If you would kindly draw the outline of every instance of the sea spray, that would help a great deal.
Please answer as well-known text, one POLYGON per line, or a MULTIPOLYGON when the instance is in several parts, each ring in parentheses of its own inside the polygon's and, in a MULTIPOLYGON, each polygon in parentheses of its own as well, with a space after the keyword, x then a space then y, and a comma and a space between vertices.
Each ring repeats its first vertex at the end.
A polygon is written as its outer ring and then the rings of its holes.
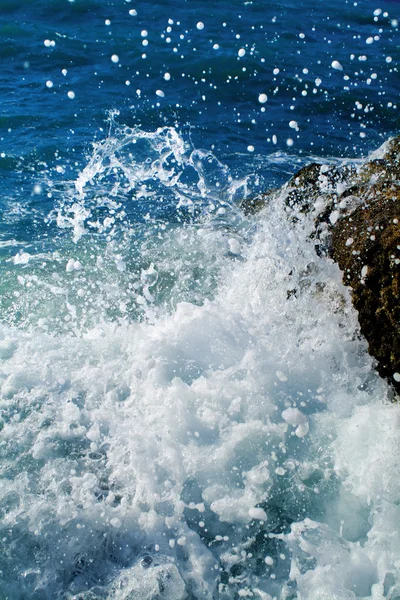
MULTIPOLYGON (((142 158, 131 159, 129 187, 114 187, 120 173, 91 160, 57 214, 66 216, 76 202, 89 216, 79 223, 80 236, 71 220, 72 245, 63 235, 54 261, 58 293, 54 319, 41 302, 32 305, 35 292, 47 289, 46 270, 29 272, 37 259, 13 263, 23 281, 17 301, 19 307, 37 306, 36 319, 24 318, 23 326, 1 325, 2 485, 0 489, 2 593, 11 598, 52 598, 178 599, 297 598, 318 599, 395 596, 399 585, 398 469, 396 455, 399 408, 386 403, 387 385, 377 377, 358 329, 357 317, 336 265, 316 255, 309 237, 313 220, 301 214, 293 221, 278 198, 254 221, 239 214, 230 193, 238 184, 211 154, 193 150, 165 175, 165 131, 140 136, 155 141, 157 170, 142 158), (159 221, 150 215, 150 236, 133 227, 129 218, 116 219, 111 232, 93 226, 100 205, 109 219, 123 209, 113 202, 136 189, 135 169, 139 169, 143 193, 149 184, 143 174, 149 168, 156 198, 172 192, 175 206, 183 189, 188 200, 205 202, 205 212, 179 229, 159 229, 159 221), (218 176, 207 186, 200 168, 193 170, 198 157, 206 157, 206 167, 220 167, 226 186, 219 192, 218 176), (199 272, 207 264, 206 275, 181 288, 181 279, 199 272), (136 309, 130 310, 125 294, 131 283, 136 309), (181 173, 188 163, 192 171, 188 181, 180 188, 181 173), (233 233, 240 242, 240 252, 232 252, 233 233), (127 256, 132 241, 134 259, 127 256), (166 273, 176 272, 168 284, 166 273)), ((102 160, 113 165, 115 145, 102 160)))

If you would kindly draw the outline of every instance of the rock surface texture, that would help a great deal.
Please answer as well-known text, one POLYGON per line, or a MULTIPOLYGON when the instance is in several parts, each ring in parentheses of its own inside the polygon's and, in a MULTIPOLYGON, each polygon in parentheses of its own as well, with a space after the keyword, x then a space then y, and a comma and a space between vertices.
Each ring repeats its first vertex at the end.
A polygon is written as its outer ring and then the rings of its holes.
MULTIPOLYGON (((340 166, 330 166, 313 163, 301 169, 283 188, 279 194, 290 208, 315 214, 315 244, 317 253, 325 253, 333 258, 342 270, 344 283, 351 287, 353 304, 358 312, 361 332, 368 342, 370 354, 377 359, 377 371, 390 382, 400 394, 400 140, 398 136, 388 141, 365 162, 357 164, 344 164, 340 166)), ((246 203, 246 212, 255 212, 278 192, 272 192, 246 203)))

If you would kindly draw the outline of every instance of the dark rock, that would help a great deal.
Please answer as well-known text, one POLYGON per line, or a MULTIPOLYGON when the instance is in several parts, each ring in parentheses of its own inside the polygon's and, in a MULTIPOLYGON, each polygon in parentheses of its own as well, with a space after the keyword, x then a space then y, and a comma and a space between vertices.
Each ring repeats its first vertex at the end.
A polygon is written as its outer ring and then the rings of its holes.
POLYGON ((342 271, 345 284, 351 286, 353 303, 358 312, 361 331, 368 341, 370 354, 378 360, 377 369, 381 376, 387 378, 400 393, 400 365, 400 165, 400 138, 396 138, 388 143, 382 158, 369 161, 360 169, 359 180, 352 191, 362 201, 356 208, 341 216, 332 228, 332 254, 342 271))
MULTIPOLYGON (((293 213, 313 213, 315 217, 315 229, 313 237, 317 253, 330 255, 338 264, 343 273, 344 283, 351 287, 353 304, 358 312, 361 332, 368 342, 370 354, 377 359, 377 369, 381 376, 386 377, 400 394, 400 166, 400 136, 389 141, 360 166, 348 164, 330 166, 313 163, 301 169, 280 191, 262 195, 255 199, 250 212, 256 212, 274 197, 280 197, 293 213)), ((288 298, 296 292, 291 289, 288 298)))
POLYGON ((269 190, 268 192, 260 194, 256 196, 243 199, 240 206, 245 215, 252 215, 256 214, 262 210, 272 199, 279 190, 269 190))

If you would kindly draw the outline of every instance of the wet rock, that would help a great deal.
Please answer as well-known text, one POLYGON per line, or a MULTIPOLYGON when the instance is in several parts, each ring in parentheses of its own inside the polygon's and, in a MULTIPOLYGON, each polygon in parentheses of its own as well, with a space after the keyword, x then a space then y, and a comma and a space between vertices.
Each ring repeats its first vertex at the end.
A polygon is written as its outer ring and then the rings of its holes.
POLYGON ((241 210, 243 211, 245 215, 252 215, 256 214, 262 210, 275 196, 280 191, 274 189, 258 195, 254 197, 250 197, 243 199, 240 205, 241 210))
POLYGON ((259 196, 254 200, 251 212, 256 212, 274 198, 280 198, 293 213, 310 213, 315 215, 315 229, 312 235, 318 255, 325 254, 333 258, 342 270, 344 283, 352 288, 352 302, 358 313, 361 332, 368 342, 370 354, 377 359, 377 369, 381 376, 386 377, 400 394, 400 166, 400 136, 387 142, 362 164, 322 165, 314 163, 302 168, 280 191, 259 196))
POLYGON ((387 378, 400 393, 400 198, 400 141, 398 137, 386 146, 385 154, 379 161, 373 160, 365 164, 360 173, 360 182, 354 186, 353 192, 361 201, 357 207, 340 216, 332 228, 332 256, 342 270, 344 282, 352 288, 353 303, 358 312, 361 331, 368 341, 370 354, 378 360, 377 369, 381 376, 387 378))

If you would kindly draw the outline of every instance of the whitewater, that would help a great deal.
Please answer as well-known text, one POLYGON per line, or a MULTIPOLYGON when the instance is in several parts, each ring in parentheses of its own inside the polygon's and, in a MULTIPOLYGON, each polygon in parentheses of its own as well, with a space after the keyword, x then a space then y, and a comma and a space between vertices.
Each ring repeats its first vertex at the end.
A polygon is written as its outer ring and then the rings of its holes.
MULTIPOLYGON (((41 184, 52 191, 55 207, 46 218, 60 233, 51 252, 16 249, 7 274, 14 295, 7 321, 0 326, 1 392, 0 599, 231 600, 239 598, 325 600, 400 598, 400 469, 398 460, 400 408, 391 402, 390 388, 376 373, 337 264, 317 255, 310 239, 314 216, 289 213, 278 196, 257 217, 246 217, 237 206, 238 195, 246 196, 248 180, 235 178, 213 153, 196 149, 173 127, 154 131, 115 127, 98 143, 73 182, 63 177, 62 168, 41 184), (129 220, 129 205, 144 200, 159 199, 180 209, 166 222, 144 212, 142 223, 129 220)), ((278 153, 268 156, 271 165, 291 158, 278 153)))

